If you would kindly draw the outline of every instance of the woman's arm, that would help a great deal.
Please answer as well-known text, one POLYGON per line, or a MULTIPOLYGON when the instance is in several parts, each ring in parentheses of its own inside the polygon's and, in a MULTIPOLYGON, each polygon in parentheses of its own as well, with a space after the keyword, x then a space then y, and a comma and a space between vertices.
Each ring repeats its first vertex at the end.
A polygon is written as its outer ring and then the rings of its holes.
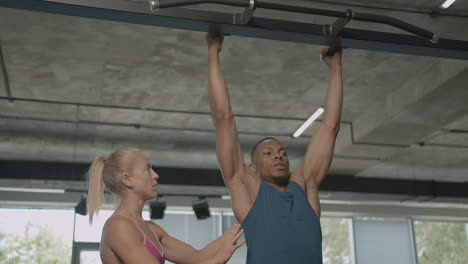
POLYGON ((246 242, 244 241, 237 243, 237 241, 243 232, 239 224, 235 224, 221 236, 202 249, 198 250, 187 244, 169 235, 160 227, 151 221, 150 226, 157 235, 164 248, 164 257, 174 263, 188 264, 192 263, 205 264, 213 264, 226 263, 231 257, 235 250, 242 246, 246 242))

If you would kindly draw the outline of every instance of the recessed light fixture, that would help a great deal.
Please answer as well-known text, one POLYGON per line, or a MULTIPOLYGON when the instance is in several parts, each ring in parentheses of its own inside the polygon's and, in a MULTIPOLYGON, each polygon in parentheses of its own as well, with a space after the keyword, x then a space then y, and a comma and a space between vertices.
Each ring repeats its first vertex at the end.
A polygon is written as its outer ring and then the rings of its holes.
POLYGON ((324 108, 320 107, 296 130, 292 136, 292 137, 296 138, 300 136, 318 117, 324 112, 324 108))

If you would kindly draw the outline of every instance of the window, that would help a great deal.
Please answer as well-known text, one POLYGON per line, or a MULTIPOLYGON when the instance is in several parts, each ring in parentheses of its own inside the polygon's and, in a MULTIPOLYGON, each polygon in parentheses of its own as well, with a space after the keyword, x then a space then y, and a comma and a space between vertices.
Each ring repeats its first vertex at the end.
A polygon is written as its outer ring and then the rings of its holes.
MULTIPOLYGON (((155 222, 162 227, 168 234, 176 238, 189 244, 195 248, 200 249, 204 247, 213 240, 220 236, 221 230, 221 213, 211 211, 211 217, 203 220, 198 220, 193 211, 166 211, 164 217, 164 218, 155 222)), ((167 261, 165 263, 171 263, 173 262, 167 261)))
POLYGON ((87 264, 101 264, 100 254, 98 250, 96 251, 81 251, 80 254, 80 263, 87 264))
POLYGON ((420 221, 414 221, 414 227, 418 260, 418 264, 454 264, 465 263, 468 259, 468 238, 467 223, 442 222, 420 221))
POLYGON ((108 218, 112 215, 113 211, 111 210, 100 210, 98 215, 94 216, 92 225, 89 224, 89 215, 84 216, 76 214, 75 240, 75 241, 80 242, 100 242, 101 238, 102 232, 103 227, 108 218))
POLYGON ((0 263, 35 263, 39 264, 54 263, 70 263, 71 259, 73 228, 73 210, 53 209, 36 209, 14 208, 0 208, 0 263))
POLYGON ((406 219, 398 220, 368 218, 354 219, 354 224, 356 256, 356 260, 358 264, 373 264, 377 263, 384 264, 392 264, 396 263, 403 264, 411 264, 415 263, 411 226, 410 221, 406 219))
MULTIPOLYGON (((450 222, 402 219, 374 218, 367 217, 353 218, 321 217, 323 243, 322 248, 323 264, 365 264, 369 263, 430 264, 454 264, 465 263, 468 258, 468 222, 450 222)), ((0 263, 70 263, 72 256, 72 246, 75 254, 74 263, 101 264, 99 253, 99 244, 104 223, 113 212, 109 210, 101 210, 91 227, 87 216, 75 215, 73 209, 40 209, 18 208, 0 208, 0 263), (75 241, 73 245, 73 226, 76 218, 75 241)), ((188 209, 184 211, 176 210, 167 210, 163 219, 155 221, 172 236, 193 246, 199 250, 218 237, 236 221, 232 212, 228 212, 212 210, 210 219, 197 220, 193 211, 188 209)), ((247 249, 244 245, 236 251, 228 263, 233 264, 245 264, 247 249)), ((149 211, 143 211, 143 218, 149 219, 149 211)))
POLYGON ((352 246, 351 219, 345 218, 330 218, 322 217, 320 221, 322 229, 322 244, 323 264, 349 264, 353 263, 352 246))

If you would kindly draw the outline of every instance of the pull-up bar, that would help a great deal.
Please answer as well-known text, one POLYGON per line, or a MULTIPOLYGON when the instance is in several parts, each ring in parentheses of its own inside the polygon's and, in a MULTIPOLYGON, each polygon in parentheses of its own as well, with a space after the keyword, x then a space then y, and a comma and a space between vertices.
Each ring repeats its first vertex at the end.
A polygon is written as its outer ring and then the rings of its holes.
POLYGON ((345 12, 326 10, 313 8, 262 2, 254 0, 150 0, 149 2, 151 10, 155 11, 161 8, 180 7, 189 5, 210 3, 249 8, 249 9, 260 8, 282 11, 317 15, 341 18, 384 24, 386 24, 403 30, 428 39, 433 43, 437 43, 439 38, 437 34, 415 26, 391 17, 364 13, 356 13, 350 10, 345 12))
MULTIPOLYGON (((64 15, 137 24, 188 30, 194 31, 207 32, 212 24, 219 24, 221 34, 301 43, 319 45, 330 45, 329 38, 334 35, 323 31, 328 29, 322 25, 258 17, 250 19, 241 19, 240 22, 247 20, 249 23, 233 23, 233 14, 177 7, 162 9, 157 12, 151 12, 148 7, 148 1, 142 2, 123 0, 0 0, 0 7, 11 8, 64 15)), ((468 60, 468 41, 440 38, 437 44, 415 35, 373 31, 349 28, 343 28, 339 34, 341 47, 347 48, 424 56, 468 60)), ((231 0, 231 2, 242 2, 242 6, 251 11, 255 6, 250 10, 251 2, 237 1, 231 0)), ((331 15, 341 15, 345 12, 327 11, 331 15)), ((434 34, 423 36, 428 39, 434 38, 434 34)), ((467 37, 466 36, 460 36, 460 40, 467 37)), ((356 19, 355 12, 352 19, 356 19)), ((254 4, 259 4, 255 0, 254 4)))

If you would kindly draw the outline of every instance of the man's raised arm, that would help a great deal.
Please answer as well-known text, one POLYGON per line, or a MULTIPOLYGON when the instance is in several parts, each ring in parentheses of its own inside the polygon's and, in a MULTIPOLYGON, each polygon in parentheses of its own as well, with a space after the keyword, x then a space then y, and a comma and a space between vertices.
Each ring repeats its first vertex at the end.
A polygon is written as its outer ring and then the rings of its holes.
POLYGON ((329 84, 325 101, 323 121, 312 137, 309 144, 302 167, 300 168, 306 184, 318 187, 328 172, 332 159, 335 141, 339 130, 342 109, 343 95, 342 68, 341 61, 341 51, 337 51, 334 56, 324 56, 328 48, 323 48, 322 51, 323 60, 329 68, 330 74, 329 84))
POLYGON ((219 55, 224 37, 210 31, 207 36, 209 59, 209 75, 208 88, 211 111, 213 122, 216 129, 216 150, 225 184, 231 193, 232 206, 236 219, 241 223, 245 217, 253 204, 252 197, 249 192, 247 175, 245 171, 245 167, 238 135, 233 114, 231 109, 228 91, 225 82, 220 62, 219 55))
POLYGON ((244 170, 244 165, 243 156, 240 145, 233 114, 231 109, 228 91, 225 82, 219 56, 223 40, 223 37, 216 33, 210 32, 207 35, 209 59, 209 75, 208 88, 211 111, 213 122, 216 129, 216 149, 218 158, 226 186, 229 188, 235 175, 244 170))

